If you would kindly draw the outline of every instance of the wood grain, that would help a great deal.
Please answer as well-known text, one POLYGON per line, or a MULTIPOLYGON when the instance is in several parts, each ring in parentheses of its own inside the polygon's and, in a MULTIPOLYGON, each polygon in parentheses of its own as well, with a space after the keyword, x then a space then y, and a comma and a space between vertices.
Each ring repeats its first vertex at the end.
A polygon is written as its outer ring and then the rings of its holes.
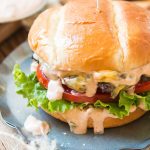
POLYGON ((2 42, 17 30, 17 29, 21 27, 21 22, 14 22, 10 23, 0 24, 0 44, 2 42))
POLYGON ((27 150, 27 146, 22 140, 21 141, 19 137, 14 130, 10 128, 3 124, 1 120, 0 121, 0 150, 27 150))
POLYGON ((17 32, 16 32, 13 34, 3 42, 0 44, 0 64, 4 59, 4 58, 10 54, 16 47, 27 39, 28 32, 22 27, 23 28, 18 29, 17 32))

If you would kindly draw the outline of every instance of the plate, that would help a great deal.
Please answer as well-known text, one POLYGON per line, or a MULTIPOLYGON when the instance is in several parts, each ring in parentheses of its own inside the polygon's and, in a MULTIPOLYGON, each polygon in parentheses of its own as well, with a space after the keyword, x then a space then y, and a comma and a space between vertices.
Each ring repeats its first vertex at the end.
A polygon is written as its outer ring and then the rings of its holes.
POLYGON ((40 119, 45 120, 51 124, 52 129, 48 136, 51 139, 55 139, 60 150, 79 150, 77 149, 83 150, 117 150, 126 147, 130 147, 138 145, 146 139, 150 137, 150 112, 147 113, 141 118, 136 121, 124 126, 110 129, 105 129, 105 133, 102 135, 94 135, 92 129, 88 130, 87 134, 83 135, 76 135, 70 132, 69 127, 67 124, 55 119, 48 115, 40 109, 37 111, 33 108, 26 107, 28 101, 15 93, 15 86, 13 82, 12 71, 14 64, 18 63, 21 64, 21 68, 26 72, 29 73, 29 70, 31 61, 31 57, 32 53, 26 41, 21 45, 8 56, 3 62, 0 66, 0 110, 7 114, 7 119, 15 122, 20 126, 22 126, 27 116, 31 114, 35 116, 40 119))
POLYGON ((47 0, 39 0, 37 1, 33 0, 29 0, 23 1, 21 0, 20 3, 22 4, 19 4, 17 0, 16 1, 12 0, 10 0, 8 3, 6 0, 2 0, 1 2, 0 13, 0 23, 5 23, 9 22, 16 21, 26 18, 38 12, 47 4, 47 0), (4 10, 8 9, 7 10, 7 11, 4 10), (15 12, 17 11, 18 13, 15 12), (25 6, 25 10, 24 8, 25 6))

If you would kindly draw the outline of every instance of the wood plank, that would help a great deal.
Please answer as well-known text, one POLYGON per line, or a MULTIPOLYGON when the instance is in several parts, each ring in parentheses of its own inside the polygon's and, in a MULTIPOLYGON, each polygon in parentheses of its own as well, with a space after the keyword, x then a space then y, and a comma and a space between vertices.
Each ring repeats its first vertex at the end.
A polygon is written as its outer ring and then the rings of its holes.
POLYGON ((5 56, 1 51, 0 54, 0 63, 4 60, 5 56))
POLYGON ((14 130, 11 128, 7 126, 3 123, 2 122, 0 117, 0 150, 27 150, 27 145, 22 141, 19 139, 19 135, 16 134, 15 130, 14 130))
POLYGON ((12 23, 0 24, 0 44, 2 42, 7 38, 19 28, 21 27, 21 23, 19 22, 14 22, 12 23))
POLYGON ((24 28, 20 28, 20 29, 6 40, 5 41, 1 43, 0 48, 0 61, 1 63, 4 58, 5 57, 9 55, 16 47, 27 39, 27 35, 28 33, 24 28))

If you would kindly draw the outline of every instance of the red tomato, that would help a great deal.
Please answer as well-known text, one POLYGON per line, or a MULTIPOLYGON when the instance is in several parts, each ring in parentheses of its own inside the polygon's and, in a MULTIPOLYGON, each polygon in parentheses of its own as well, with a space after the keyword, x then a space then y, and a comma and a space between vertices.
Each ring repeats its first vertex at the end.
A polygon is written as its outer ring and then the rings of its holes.
POLYGON ((64 85, 65 92, 64 90, 63 97, 63 98, 69 101, 78 102, 76 103, 88 102, 93 103, 97 101, 97 100, 101 100, 103 102, 112 102, 116 101, 115 99, 111 99, 111 95, 110 94, 106 94, 97 92, 93 97, 88 97, 84 95, 86 94, 76 93, 74 92, 74 93, 70 91, 73 91, 73 90, 65 86, 64 85))
POLYGON ((47 90, 48 87, 49 79, 45 76, 40 68, 40 65, 38 65, 36 73, 38 80, 47 90))
POLYGON ((88 97, 84 95, 79 93, 77 94, 72 94, 65 91, 63 95, 63 98, 69 101, 72 101, 78 103, 82 103, 86 102, 93 103, 97 101, 97 100, 101 100, 103 102, 107 102, 105 103, 110 102, 114 102, 114 100, 110 98, 110 96, 111 95, 107 94, 98 93, 92 97, 88 97))
POLYGON ((145 82, 139 83, 135 86, 135 93, 140 93, 148 91, 150 91, 150 81, 145 82))

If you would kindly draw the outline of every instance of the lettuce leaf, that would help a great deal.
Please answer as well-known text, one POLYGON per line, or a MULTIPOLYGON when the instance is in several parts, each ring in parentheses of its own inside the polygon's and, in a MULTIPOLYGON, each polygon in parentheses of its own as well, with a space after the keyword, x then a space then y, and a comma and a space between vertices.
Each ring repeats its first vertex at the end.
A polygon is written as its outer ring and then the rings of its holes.
POLYGON ((128 113, 124 108, 120 107, 119 108, 117 103, 104 103, 99 100, 95 102, 94 105, 95 108, 103 108, 107 109, 110 113, 118 117, 118 118, 122 118, 128 114, 128 113))
POLYGON ((137 99, 138 97, 139 103, 142 103, 144 107, 147 111, 150 110, 150 92, 144 92, 146 93, 142 93, 141 95, 136 95, 137 99))
POLYGON ((63 99, 59 100, 55 100, 51 101, 47 99, 46 95, 47 91, 44 87, 42 87, 38 81, 35 73, 30 73, 32 74, 27 75, 21 70, 19 65, 15 65, 14 68, 13 72, 14 80, 16 87, 16 91, 17 93, 22 95, 23 97, 28 99, 28 106, 33 106, 37 109, 39 108, 37 107, 42 107, 48 111, 51 112, 64 112, 66 111, 74 108, 77 107, 81 109, 85 109, 89 107, 99 108, 106 109, 112 114, 118 117, 118 118, 122 118, 125 116, 129 115, 131 107, 134 105, 137 106, 142 102, 147 110, 150 110, 150 92, 149 92, 139 95, 136 94, 132 95, 127 94, 125 91, 121 91, 119 95, 119 99, 118 103, 105 103, 98 100, 93 104, 86 103, 82 103, 80 104, 67 101, 63 99))
POLYGON ((19 65, 15 65, 14 68, 13 74, 14 76, 14 80, 17 88, 16 91, 17 94, 21 94, 23 97, 28 99, 29 100, 28 102, 28 106, 33 106, 37 108, 38 108, 38 105, 41 104, 45 103, 46 99, 47 101, 46 95, 46 91, 47 93, 46 89, 43 88, 38 81, 36 77, 36 74, 35 73, 31 73, 31 74, 27 76, 24 72, 22 72, 19 65))
POLYGON ((120 91, 119 99, 119 103, 107 103, 107 104, 102 102, 99 100, 96 102, 95 102, 94 106, 97 108, 104 108, 108 109, 110 113, 118 117, 119 118, 123 118, 125 116, 129 115, 130 111, 130 109, 134 104, 135 106, 137 102, 137 98, 134 96, 128 95, 126 92, 122 91, 121 93, 120 91))
POLYGON ((23 97, 28 99, 28 106, 33 106, 37 109, 40 106, 47 110, 51 112, 58 112, 56 111, 65 112, 63 111, 69 110, 75 107, 76 105, 75 103, 71 103, 67 101, 63 100, 61 100, 49 101, 46 96, 47 90, 43 87, 41 86, 36 77, 36 76, 35 72, 30 74, 31 75, 25 75, 25 73, 21 70, 19 65, 15 65, 14 68, 13 72, 14 80, 16 87, 16 92, 17 94, 21 94, 23 97))

